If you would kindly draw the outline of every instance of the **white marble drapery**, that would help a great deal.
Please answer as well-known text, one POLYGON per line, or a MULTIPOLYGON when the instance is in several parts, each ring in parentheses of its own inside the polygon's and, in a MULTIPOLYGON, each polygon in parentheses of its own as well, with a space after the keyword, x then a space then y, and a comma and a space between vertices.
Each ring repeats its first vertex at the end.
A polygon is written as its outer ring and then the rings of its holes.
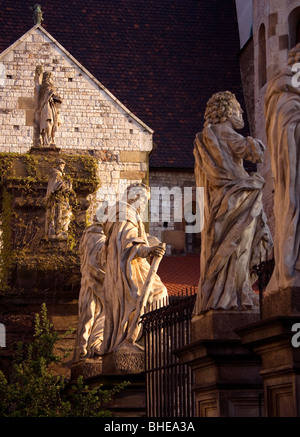
MULTIPOLYGON (((105 314, 104 337, 101 349, 102 354, 111 352, 124 346, 128 347, 128 336, 137 311, 140 311, 137 304, 151 266, 146 258, 147 249, 149 244, 145 229, 137 210, 128 204, 118 203, 114 217, 103 224, 103 229, 106 236, 106 243, 102 251, 102 255, 106 266, 104 284, 103 283, 105 314), (124 214, 126 210, 126 219, 120 217, 120 212, 124 214), (123 204, 123 208, 118 207, 123 204)), ((167 290, 156 273, 154 281, 148 302, 160 302, 167 299, 167 290)), ((140 328, 135 340, 129 344, 139 349, 139 342, 142 332, 142 325, 138 324, 140 328)))
POLYGON ((299 61, 300 55, 300 43, 291 51, 289 65, 274 76, 269 82, 265 98, 265 111, 267 143, 271 158, 271 167, 274 179, 274 214, 275 220, 274 257, 275 265, 273 274, 267 287, 267 292, 273 292, 290 287, 300 287, 300 85, 295 77, 295 73, 292 69, 294 62, 299 61))
POLYGON ((104 321, 105 317, 104 307, 103 284, 105 274, 104 267, 101 263, 101 252, 102 248, 105 243, 105 237, 102 227, 99 223, 94 223, 85 229, 82 236, 79 249, 81 265, 81 286, 78 305, 78 322, 74 355, 73 361, 76 362, 84 358, 89 358, 100 354, 100 347, 103 340, 104 321))
POLYGON ((243 165, 243 158, 256 163, 262 161, 265 148, 261 142, 251 137, 244 137, 235 131, 230 121, 206 126, 201 133, 197 134, 194 148, 196 185, 204 188, 205 195, 204 216, 204 227, 201 236, 200 277, 194 313, 197 315, 209 310, 224 309, 228 310, 239 309, 255 309, 258 304, 258 296, 252 291, 252 284, 256 278, 250 276, 251 267, 259 262, 261 252, 263 258, 266 253, 265 246, 272 245, 272 241, 263 210, 262 201, 262 189, 264 185, 264 180, 258 173, 248 174, 243 165))

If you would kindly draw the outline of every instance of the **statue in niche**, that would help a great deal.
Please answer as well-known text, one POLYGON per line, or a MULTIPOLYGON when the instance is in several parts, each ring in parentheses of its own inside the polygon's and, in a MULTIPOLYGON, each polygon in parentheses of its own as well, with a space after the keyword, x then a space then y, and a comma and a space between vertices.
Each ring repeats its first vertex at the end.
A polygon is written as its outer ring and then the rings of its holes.
POLYGON ((69 199, 70 195, 73 193, 71 180, 65 178, 64 169, 66 164, 64 160, 58 159, 56 163, 56 168, 53 168, 49 177, 46 195, 44 199, 46 206, 46 213, 45 232, 48 239, 67 239, 68 235, 68 228, 73 216, 72 211, 72 207, 70 206, 69 199))
POLYGON ((142 328, 139 321, 146 304, 153 302, 158 306, 167 300, 167 290, 157 274, 154 265, 165 254, 165 249, 157 240, 147 236, 141 216, 150 198, 150 190, 145 184, 132 184, 127 188, 126 201, 118 201, 115 208, 111 208, 103 225, 103 230, 106 237, 106 241, 101 253, 102 259, 102 265, 105 265, 105 275, 103 285, 104 306, 105 310, 104 335, 100 353, 104 354, 114 351, 126 351, 139 352, 143 350, 142 337, 142 328), (151 266, 146 258, 154 256, 151 266))
POLYGON ((36 66, 35 77, 35 114, 34 118, 35 124, 35 138, 34 140, 35 146, 44 147, 55 147, 55 134, 60 123, 59 110, 60 105, 63 101, 61 97, 57 94, 53 84, 53 76, 51 72, 43 72, 42 66, 36 66))
POLYGON ((267 288, 267 292, 273 292, 290 287, 300 287, 300 156, 300 83, 298 83, 296 73, 299 69, 300 53, 300 44, 297 44, 289 53, 288 66, 280 71, 269 81, 265 97, 265 112, 267 143, 271 159, 271 167, 274 179, 274 212, 275 222, 274 255, 275 266, 267 288), (296 64, 297 69, 292 68, 296 64))
POLYGON ((258 310, 259 300, 252 288, 252 284, 257 278, 251 275, 251 268, 266 258, 267 250, 272 251, 272 238, 267 225, 262 203, 262 191, 265 181, 258 173, 247 174, 243 164, 243 159, 256 163, 262 162, 265 148, 262 142, 249 136, 245 137, 235 131, 244 127, 242 110, 234 94, 226 91, 214 94, 209 100, 206 107, 204 129, 196 135, 194 146, 196 186, 204 187, 204 228, 201 235, 200 276, 194 314, 198 315, 210 310, 258 310))
POLYGON ((105 274, 105 267, 101 263, 101 252, 102 248, 105 243, 105 237, 102 226, 96 219, 94 223, 86 228, 83 233, 80 243, 79 249, 81 265, 81 286, 78 306, 79 306, 77 334, 73 362, 77 362, 82 359, 94 357, 96 355, 100 355, 100 347, 103 340, 104 320, 105 317, 104 308, 103 283, 105 274))

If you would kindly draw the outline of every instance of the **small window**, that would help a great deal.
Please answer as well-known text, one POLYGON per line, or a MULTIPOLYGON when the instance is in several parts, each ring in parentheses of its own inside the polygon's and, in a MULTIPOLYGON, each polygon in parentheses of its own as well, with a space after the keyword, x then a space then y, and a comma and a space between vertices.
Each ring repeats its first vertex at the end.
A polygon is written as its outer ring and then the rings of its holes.
POLYGON ((299 6, 294 9, 293 9, 289 15, 288 19, 289 37, 289 48, 291 49, 298 43, 300 43, 300 6, 299 6))

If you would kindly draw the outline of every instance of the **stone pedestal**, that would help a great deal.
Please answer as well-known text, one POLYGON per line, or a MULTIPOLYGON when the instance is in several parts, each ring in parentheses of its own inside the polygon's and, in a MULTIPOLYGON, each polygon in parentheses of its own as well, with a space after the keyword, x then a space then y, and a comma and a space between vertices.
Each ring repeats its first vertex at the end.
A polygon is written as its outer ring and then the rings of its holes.
MULTIPOLYGON (((99 186, 98 164, 96 159, 77 150, 69 149, 67 154, 55 149, 38 148, 26 154, 0 153, 1 228, 0 279, 0 305, 1 321, 7 328, 7 351, 14 353, 14 341, 31 341, 34 314, 40 312, 42 303, 46 303, 49 316, 55 330, 63 332, 77 326, 78 314, 78 298, 80 287, 80 262, 78 252, 79 243, 89 215, 90 198, 99 186), (59 156, 66 161, 66 176, 71 178, 75 194, 70 201, 73 210, 74 220, 70 223, 68 240, 48 240, 45 236, 46 205, 44 201, 50 173, 59 156)), ((58 346, 69 348, 74 346, 74 339, 71 333, 67 338, 59 340, 58 346)), ((0 350, 0 360, 3 355, 0 350)))
POLYGON ((63 288, 69 289, 76 281, 76 289, 78 289, 79 262, 77 252, 82 232, 86 224, 87 213, 90 203, 88 196, 95 192, 99 185, 97 161, 92 157, 79 154, 76 150, 69 154, 61 154, 59 148, 32 148, 31 154, 12 154, 6 153, 0 154, 0 185, 2 200, 2 246, 0 284, 0 291, 6 291, 10 289, 18 291, 47 290, 57 284, 56 290, 63 288), (58 156, 64 159, 66 163, 66 176, 72 180, 74 195, 70 201, 73 214, 73 219, 69 226, 67 239, 51 241, 45 235, 46 206, 44 201, 47 189, 50 171, 55 167, 58 156), (72 279, 73 272, 76 278, 72 279))
POLYGON ((97 357, 95 358, 80 360, 79 362, 72 364, 71 369, 71 380, 75 380, 80 376, 84 377, 82 378, 84 379, 91 378, 99 376, 102 372, 102 359, 101 357, 97 357))
POLYGON ((253 353, 251 347, 241 344, 241 340, 235 331, 240 327, 259 320, 259 314, 255 312, 221 311, 211 311, 200 316, 194 317, 191 324, 191 342, 188 346, 177 351, 177 355, 182 363, 188 364, 192 368, 194 379, 193 391, 195 396, 196 417, 257 417, 263 415, 263 390, 262 379, 259 373, 261 361, 259 356, 253 353))
POLYGON ((73 364, 71 374, 73 379, 81 375, 86 378, 102 375, 128 375, 141 374, 145 372, 145 362, 144 351, 137 352, 127 351, 119 351, 117 350, 105 355, 93 358, 80 360, 79 362, 73 364))
POLYGON ((144 366, 144 351, 134 353, 126 353, 118 352, 108 354, 102 357, 98 357, 82 360, 72 365, 71 374, 71 380, 76 380, 81 374, 85 382, 90 388, 101 385, 103 390, 112 389, 124 382, 128 383, 124 388, 114 395, 112 401, 105 406, 112 412, 114 416, 123 417, 144 417, 146 414, 146 392, 144 366))
POLYGON ((252 348, 261 358, 262 364, 260 373, 263 379, 264 387, 265 409, 265 415, 268 417, 300 417, 300 349, 297 341, 292 343, 292 337, 297 333, 292 331, 293 324, 300 323, 300 299, 299 288, 289 288, 278 292, 267 294, 263 301, 263 318, 261 322, 244 327, 238 331, 244 345, 252 348))
POLYGON ((201 315, 193 317, 191 323, 191 340, 196 341, 200 339, 213 339, 218 340, 231 339, 241 339, 235 331, 235 330, 245 325, 259 321, 259 313, 255 311, 223 311, 209 311, 201 315))
POLYGON ((262 315, 263 319, 271 318, 279 316, 298 316, 300 321, 300 287, 287 287, 289 288, 279 290, 275 292, 269 293, 266 294, 263 300, 262 315))
POLYGON ((102 372, 107 375, 114 374, 136 374, 141 373, 145 371, 145 355, 143 351, 117 350, 103 356, 103 367, 102 372))
POLYGON ((34 154, 42 155, 43 154, 49 155, 50 154, 60 154, 61 150, 61 148, 59 148, 54 145, 52 146, 54 147, 50 147, 46 146, 45 147, 37 146, 32 146, 29 153, 34 154))

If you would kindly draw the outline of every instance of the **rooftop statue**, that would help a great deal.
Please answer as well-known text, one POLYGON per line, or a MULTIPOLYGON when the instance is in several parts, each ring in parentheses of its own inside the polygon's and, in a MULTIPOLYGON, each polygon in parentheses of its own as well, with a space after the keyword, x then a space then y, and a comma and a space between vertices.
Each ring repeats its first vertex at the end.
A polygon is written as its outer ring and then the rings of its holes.
POLYGON ((289 52, 288 65, 280 71, 269 81, 265 98, 265 111, 267 144, 271 158, 271 167, 274 179, 274 212, 275 222, 274 255, 275 266, 269 283, 267 287, 267 292, 273 292, 290 287, 300 287, 300 156, 300 84, 295 73, 300 68, 300 43, 289 52))
POLYGON ((242 129, 244 125, 242 110, 233 93, 227 91, 214 94, 208 102, 206 107, 204 129, 196 135, 194 146, 196 186, 204 187, 204 226, 201 236, 200 275, 194 313, 198 315, 209 310, 258 310, 259 300, 251 287, 256 278, 251 276, 251 268, 266 257, 267 250, 271 253, 272 241, 262 204, 262 189, 265 183, 263 178, 257 173, 248 174, 243 165, 243 158, 255 163, 262 162, 265 148, 261 141, 249 136, 245 137, 236 132, 237 129, 242 129))
POLYGON ((34 23, 35 25, 39 24, 39 25, 44 21, 42 9, 41 11, 41 5, 37 4, 35 4, 34 7, 29 8, 32 10, 33 10, 33 17, 34 23))

